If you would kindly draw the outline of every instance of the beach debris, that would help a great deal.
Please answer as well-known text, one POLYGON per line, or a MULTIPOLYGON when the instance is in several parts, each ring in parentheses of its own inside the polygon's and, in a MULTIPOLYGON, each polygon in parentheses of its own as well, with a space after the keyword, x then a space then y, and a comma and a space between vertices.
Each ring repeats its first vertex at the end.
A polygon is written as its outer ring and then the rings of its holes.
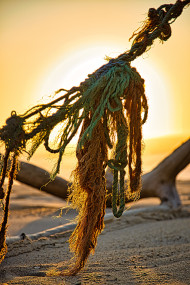
POLYGON ((49 103, 35 106, 22 115, 18 115, 14 110, 0 131, 0 140, 5 144, 5 154, 1 166, 0 197, 4 196, 3 203, 4 214, 0 228, 0 261, 2 261, 7 251, 5 239, 8 219, 10 195, 14 177, 17 171, 17 158, 24 151, 29 152, 29 159, 43 142, 47 152, 58 154, 58 160, 49 179, 53 180, 59 171, 62 158, 66 147, 75 135, 81 125, 81 130, 76 152, 78 164, 73 173, 74 180, 71 187, 70 199, 74 207, 79 210, 78 223, 70 239, 70 248, 75 254, 75 264, 66 272, 61 273, 70 275, 75 274, 84 266, 89 254, 94 252, 98 236, 104 228, 104 220, 106 201, 106 190, 105 169, 108 165, 113 171, 113 185, 112 202, 113 214, 117 217, 121 216, 125 207, 125 196, 137 199, 140 193, 141 185, 141 157, 142 125, 147 120, 148 107, 144 89, 144 81, 135 68, 131 66, 131 62, 150 48, 156 38, 166 42, 171 35, 171 29, 170 25, 182 13, 183 9, 190 1, 178 1, 174 4, 161 5, 157 10, 152 8, 148 11, 148 16, 142 28, 133 34, 132 48, 115 58, 109 58, 107 63, 88 76, 78 87, 74 87, 69 90, 61 89, 57 91, 55 95, 63 93, 63 95, 49 103), (52 148, 50 141, 51 134, 59 124, 59 133, 60 133, 56 148, 52 148), (129 185, 125 187, 125 167, 128 167, 129 179, 129 185), (8 177, 8 186, 6 192, 3 188, 6 174, 8 177), (111 158, 108 157, 108 149, 113 149, 111 158), (32 145, 28 151, 28 144, 32 145), (7 163, 11 159, 11 166, 7 163))

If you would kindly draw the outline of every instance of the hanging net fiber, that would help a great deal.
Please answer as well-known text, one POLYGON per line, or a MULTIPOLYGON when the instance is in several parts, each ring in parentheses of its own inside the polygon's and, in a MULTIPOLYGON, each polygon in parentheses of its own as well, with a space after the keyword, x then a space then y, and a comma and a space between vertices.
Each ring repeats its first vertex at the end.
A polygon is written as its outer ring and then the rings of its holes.
POLYGON ((66 147, 81 127, 76 153, 78 163, 73 173, 73 180, 69 198, 73 205, 79 212, 78 223, 70 238, 70 249, 75 253, 75 262, 63 275, 72 275, 77 273, 85 264, 90 253, 94 252, 98 236, 104 228, 104 219, 106 203, 106 187, 105 170, 107 166, 113 171, 112 207, 114 216, 118 218, 122 215, 125 207, 125 198, 136 199, 139 195, 141 187, 141 161, 142 127, 147 118, 148 107, 144 89, 144 81, 135 68, 131 66, 131 62, 150 48, 156 38, 166 42, 171 35, 171 29, 170 25, 182 13, 183 9, 190 1, 178 1, 174 4, 161 5, 158 9, 150 9, 146 20, 143 26, 132 35, 133 42, 130 50, 114 58, 109 59, 108 63, 104 65, 88 76, 78 87, 74 87, 69 90, 61 89, 56 92, 60 97, 49 103, 35 106, 22 115, 17 115, 15 111, 11 112, 11 117, 7 119, 6 124, 0 130, 0 139, 5 147, 4 156, 1 160, 0 171, 1 175, 0 186, 0 197, 3 207, 3 216, 0 228, 0 263, 4 258, 7 251, 6 240, 6 234, 9 209, 9 201, 14 178, 18 170, 17 162, 19 155, 23 152, 29 152, 29 159, 42 143, 48 152, 58 154, 58 160, 53 170, 50 179, 54 179, 59 171, 63 155, 66 147), (56 147, 52 148, 50 142, 50 136, 59 124, 59 139, 56 147), (8 178, 7 190, 3 188, 6 175, 8 178), (128 174, 128 185, 125 185, 126 167, 128 174), (112 157, 108 155, 108 149, 112 149, 112 157))

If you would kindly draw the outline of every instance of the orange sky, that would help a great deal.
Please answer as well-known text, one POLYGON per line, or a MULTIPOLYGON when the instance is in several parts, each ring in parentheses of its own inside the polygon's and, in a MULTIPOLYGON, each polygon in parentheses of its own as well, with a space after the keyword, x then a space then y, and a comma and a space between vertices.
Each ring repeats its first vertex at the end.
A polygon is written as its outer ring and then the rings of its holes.
MULTIPOLYGON (((107 54, 114 57, 130 48, 131 44, 128 40, 134 31, 145 18, 149 7, 157 7, 164 3, 168 3, 172 1, 148 0, 139 1, 115 0, 99 0, 93 1, 87 0, 0 0, 0 90, 1 94, 0 115, 1 126, 12 110, 17 110, 20 114, 39 102, 40 98, 49 94, 54 89, 78 84, 85 76, 103 63, 103 57, 107 54)), ((149 118, 144 131, 146 137, 152 137, 170 134, 188 134, 190 129, 190 117, 189 113, 190 103, 189 89, 190 71, 190 58, 189 54, 190 44, 190 6, 172 25, 172 37, 163 45, 157 40, 151 50, 132 64, 139 68, 141 76, 145 78, 150 110, 149 118)))

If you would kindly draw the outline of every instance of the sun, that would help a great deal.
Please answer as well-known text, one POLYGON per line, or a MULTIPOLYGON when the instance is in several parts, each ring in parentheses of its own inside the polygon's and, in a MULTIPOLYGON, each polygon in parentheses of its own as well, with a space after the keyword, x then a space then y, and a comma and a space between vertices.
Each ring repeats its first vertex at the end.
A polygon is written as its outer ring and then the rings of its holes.
POLYGON ((87 78, 88 74, 92 73, 102 65, 106 63, 105 57, 108 56, 112 57, 116 57, 119 53, 119 47, 116 45, 108 46, 110 45, 103 45, 92 45, 82 46, 77 50, 69 52, 60 57, 56 59, 55 63, 51 67, 51 71, 46 72, 44 81, 40 85, 40 94, 48 94, 60 88, 69 89, 74 86, 77 86, 83 81, 87 78))
MULTIPOLYGON (((84 46, 74 52, 69 53, 65 56, 57 59, 46 77, 41 85, 39 94, 44 97, 61 88, 69 89, 74 86, 78 86, 83 81, 87 78, 88 74, 92 73, 101 66, 106 63, 105 58, 106 55, 113 57, 117 57, 122 51, 122 47, 115 45, 101 44, 103 45, 96 45, 84 46)), ((131 65, 136 67, 142 78, 145 78, 145 89, 148 100, 149 108, 149 113, 147 122, 143 127, 143 135, 145 139, 154 137, 163 136, 171 133, 172 129, 171 111, 172 109, 169 89, 160 70, 148 59, 144 59, 141 57, 133 62, 131 65)), ((73 141, 76 142, 76 137, 73 141)), ((54 137, 53 133, 51 137, 54 137)))

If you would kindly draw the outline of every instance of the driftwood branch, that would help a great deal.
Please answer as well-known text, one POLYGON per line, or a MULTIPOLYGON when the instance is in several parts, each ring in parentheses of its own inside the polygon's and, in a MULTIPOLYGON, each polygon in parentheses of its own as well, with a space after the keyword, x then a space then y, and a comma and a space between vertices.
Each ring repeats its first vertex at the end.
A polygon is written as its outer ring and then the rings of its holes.
POLYGON ((68 190, 69 182, 66 180, 58 176, 52 181, 50 181, 50 174, 45 170, 32 164, 24 162, 21 161, 19 165, 20 165, 19 170, 16 176, 16 180, 25 184, 41 190, 45 192, 53 195, 60 198, 65 199, 67 198, 68 194, 68 190))
POLYGON ((144 197, 148 197, 152 196, 160 198, 162 203, 166 203, 171 206, 176 208, 181 205, 180 199, 176 187, 176 177, 190 162, 190 139, 189 139, 174 151, 154 168, 152 171, 142 176, 142 190, 143 188, 142 195, 144 197))
MULTIPOLYGON (((154 197, 158 197, 161 201, 162 204, 166 204, 173 208, 178 208, 181 204, 181 203, 176 187, 176 177, 190 162, 190 139, 189 139, 176 149, 168 156, 162 161, 151 171, 147 173, 142 176, 142 183, 141 198, 154 197)), ((108 169, 107 174, 107 179, 108 184, 107 186, 110 190, 112 183, 112 174, 108 169)))
MULTIPOLYGON (((176 178, 177 174, 187 166, 190 162, 190 139, 189 139, 175 150, 167 157, 162 161, 150 172, 142 176, 142 185, 141 198, 150 197, 159 197, 162 203, 166 203, 170 206, 174 208, 179 207, 181 203, 176 187, 176 178)), ((16 177, 17 180, 21 182, 36 188, 63 199, 67 199, 69 182, 61 177, 56 177, 54 181, 49 182, 49 173, 43 169, 31 164, 24 162, 20 162, 20 169, 16 177)), ((113 177, 111 171, 108 170, 106 174, 107 182, 107 189, 111 194, 112 183, 113 177)), ((110 201, 108 199, 108 205, 110 205, 110 201)))

